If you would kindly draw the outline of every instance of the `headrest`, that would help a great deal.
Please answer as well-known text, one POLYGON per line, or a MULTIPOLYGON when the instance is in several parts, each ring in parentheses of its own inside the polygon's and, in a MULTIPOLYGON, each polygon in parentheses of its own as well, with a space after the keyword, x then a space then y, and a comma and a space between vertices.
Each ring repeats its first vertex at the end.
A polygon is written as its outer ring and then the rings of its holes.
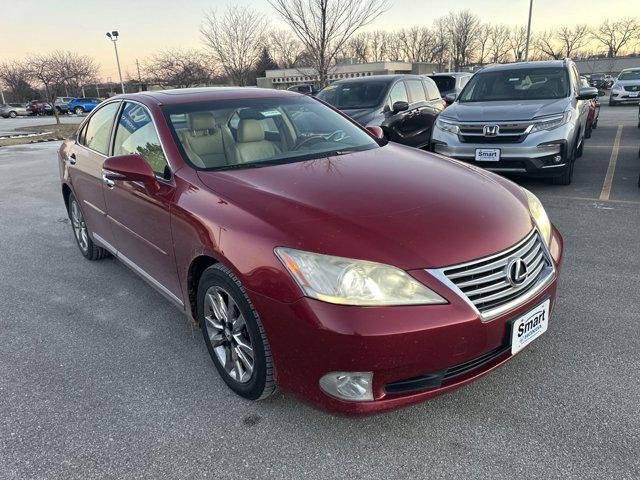
POLYGON ((255 142, 264 140, 264 131, 260 122, 260 121, 253 119, 241 119, 238 125, 238 132, 237 134, 238 142, 242 143, 255 142))
POLYGON ((189 130, 193 132, 206 131, 215 129, 216 123, 214 116, 211 112, 194 112, 188 115, 188 122, 189 130))

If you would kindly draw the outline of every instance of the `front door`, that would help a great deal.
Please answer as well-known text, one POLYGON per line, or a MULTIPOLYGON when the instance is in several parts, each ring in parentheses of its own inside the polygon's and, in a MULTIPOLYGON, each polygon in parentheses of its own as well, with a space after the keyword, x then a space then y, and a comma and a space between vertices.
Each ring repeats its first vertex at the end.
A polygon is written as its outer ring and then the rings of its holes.
POLYGON ((113 156, 133 154, 141 155, 150 165, 156 174, 159 184, 159 189, 150 189, 140 182, 118 180, 104 184, 104 192, 108 214, 114 234, 119 258, 177 303, 182 303, 182 295, 178 280, 172 241, 170 218, 170 208, 175 192, 168 164, 155 128, 152 117, 147 108, 138 103, 126 102, 117 121, 113 149, 113 156))
POLYGON ((97 239, 97 243, 110 247, 115 243, 110 223, 107 217, 105 200, 103 192, 102 165, 107 156, 114 120, 121 102, 117 101, 104 105, 91 116, 81 130, 76 140, 72 145, 68 158, 71 183, 89 231, 97 239))

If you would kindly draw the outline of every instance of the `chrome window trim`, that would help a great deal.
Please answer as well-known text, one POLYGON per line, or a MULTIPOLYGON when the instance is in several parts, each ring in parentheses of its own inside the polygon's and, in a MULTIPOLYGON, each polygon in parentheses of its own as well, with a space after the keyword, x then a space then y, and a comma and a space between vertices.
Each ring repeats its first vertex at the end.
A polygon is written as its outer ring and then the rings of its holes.
POLYGON ((174 294, 167 288, 134 262, 120 252, 112 245, 98 234, 93 231, 92 236, 94 240, 113 255, 145 280, 166 298, 171 301, 181 309, 184 310, 184 303, 174 294))
POLYGON ((519 307, 534 297, 556 279, 557 273, 552 257, 547 245, 536 227, 534 228, 518 243, 508 248, 494 254, 467 262, 462 263, 439 268, 427 269, 425 270, 441 282, 468 305, 478 316, 482 322, 488 322, 519 307), (522 295, 500 306, 484 312, 480 311, 463 291, 451 280, 446 276, 445 271, 464 267, 487 261, 502 256, 507 251, 514 251, 526 243, 535 234, 540 235, 540 243, 550 265, 542 269, 544 274, 541 273, 539 277, 531 288, 522 295))

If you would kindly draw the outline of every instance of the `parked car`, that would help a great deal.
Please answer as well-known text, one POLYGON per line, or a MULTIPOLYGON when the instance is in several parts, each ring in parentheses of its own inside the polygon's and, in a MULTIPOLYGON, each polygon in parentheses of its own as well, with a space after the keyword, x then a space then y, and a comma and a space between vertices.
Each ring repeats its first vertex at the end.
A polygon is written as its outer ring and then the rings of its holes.
POLYGON ((640 68, 629 68, 631 69, 626 69, 621 72, 611 90, 609 102, 610 107, 621 103, 636 102, 640 101, 640 68))
POLYGON ((607 80, 605 74, 599 73, 593 73, 595 74, 591 74, 589 81, 590 82, 590 86, 600 89, 605 90, 607 87, 607 80))
POLYGON ((59 114, 64 114, 69 112, 69 104, 73 99, 73 97, 57 97, 54 101, 54 106, 58 113, 59 114))
POLYGON ((214 366, 231 389, 247 399, 263 399, 279 387, 321 407, 348 413, 367 413, 419 402, 464 385, 504 363, 546 330, 555 300, 564 242, 536 196, 506 179, 426 152, 385 141, 315 98, 290 92, 252 88, 201 89, 121 95, 105 101, 81 123, 76 139, 65 141, 58 152, 63 195, 79 250, 90 261, 114 255, 200 324, 214 366))
POLYGON ((22 103, 9 103, 7 104, 0 105, 0 115, 4 118, 14 118, 18 116, 26 116, 30 114, 27 110, 26 105, 22 103))
POLYGON ((567 185, 572 181, 575 160, 582 155, 590 99, 597 97, 597 89, 580 87, 577 66, 570 60, 531 62, 488 66, 474 75, 452 105, 448 107, 438 119, 433 135, 432 148, 438 153, 469 162, 495 172, 553 178, 553 183, 567 185))
POLYGON ((442 99, 446 100, 447 95, 453 94, 458 95, 472 76, 472 74, 467 72, 450 72, 448 73, 439 73, 428 75, 436 84, 441 94, 442 99))
POLYGON ((33 100, 27 104, 26 108, 29 115, 53 115, 53 108, 50 103, 39 101, 41 100, 33 100))
POLYGON ((297 84, 299 85, 294 85, 288 88, 287 90, 309 95, 315 95, 317 92, 317 90, 313 84, 297 84))
POLYGON ((68 104, 68 110, 78 115, 84 113, 92 111, 101 101, 100 99, 91 97, 87 97, 83 98, 75 98, 71 100, 68 104))
POLYGON ((429 79, 416 75, 378 75, 369 77, 339 80, 326 87, 318 93, 317 97, 340 110, 364 126, 377 126, 381 128, 386 139, 399 143, 419 148, 428 146, 435 119, 444 107, 435 83, 429 79))
MULTIPOLYGON (((600 110, 600 103, 598 97, 589 100, 589 111, 586 124, 585 131, 585 138, 591 138, 592 130, 596 129, 598 125, 599 114, 600 110)), ((590 86, 586 78, 580 77, 582 88, 587 88, 590 86)))

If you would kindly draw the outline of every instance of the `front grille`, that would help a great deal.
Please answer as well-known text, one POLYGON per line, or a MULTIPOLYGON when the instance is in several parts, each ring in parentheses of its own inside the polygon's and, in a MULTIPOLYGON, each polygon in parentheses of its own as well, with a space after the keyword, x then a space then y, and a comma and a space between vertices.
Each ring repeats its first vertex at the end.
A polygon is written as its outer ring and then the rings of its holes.
POLYGON ((530 123, 504 123, 500 124, 463 124, 459 125, 459 140, 466 143, 480 143, 484 144, 507 143, 518 143, 523 141, 526 137, 530 130, 530 123), (486 136, 484 132, 484 127, 488 125, 493 125, 497 126, 499 130, 496 136, 486 136))
POLYGON ((627 91, 640 91, 640 85, 634 85, 630 86, 626 86, 623 88, 627 91))
POLYGON ((463 264, 444 268, 440 271, 477 309, 485 318, 501 313, 499 309, 507 305, 515 307, 522 301, 527 298, 527 293, 544 283, 553 275, 553 265, 549 257, 543 241, 537 230, 533 229, 522 241, 510 248, 493 256, 487 257, 463 264), (522 259, 526 265, 526 275, 516 287, 509 279, 508 267, 514 259, 522 259))
POLYGON ((491 350, 480 356, 468 361, 440 371, 434 372, 400 381, 393 382, 385 385, 385 392, 389 394, 394 394, 412 392, 440 387, 443 382, 463 375, 479 368, 501 357, 511 350, 509 345, 503 345, 491 350))

